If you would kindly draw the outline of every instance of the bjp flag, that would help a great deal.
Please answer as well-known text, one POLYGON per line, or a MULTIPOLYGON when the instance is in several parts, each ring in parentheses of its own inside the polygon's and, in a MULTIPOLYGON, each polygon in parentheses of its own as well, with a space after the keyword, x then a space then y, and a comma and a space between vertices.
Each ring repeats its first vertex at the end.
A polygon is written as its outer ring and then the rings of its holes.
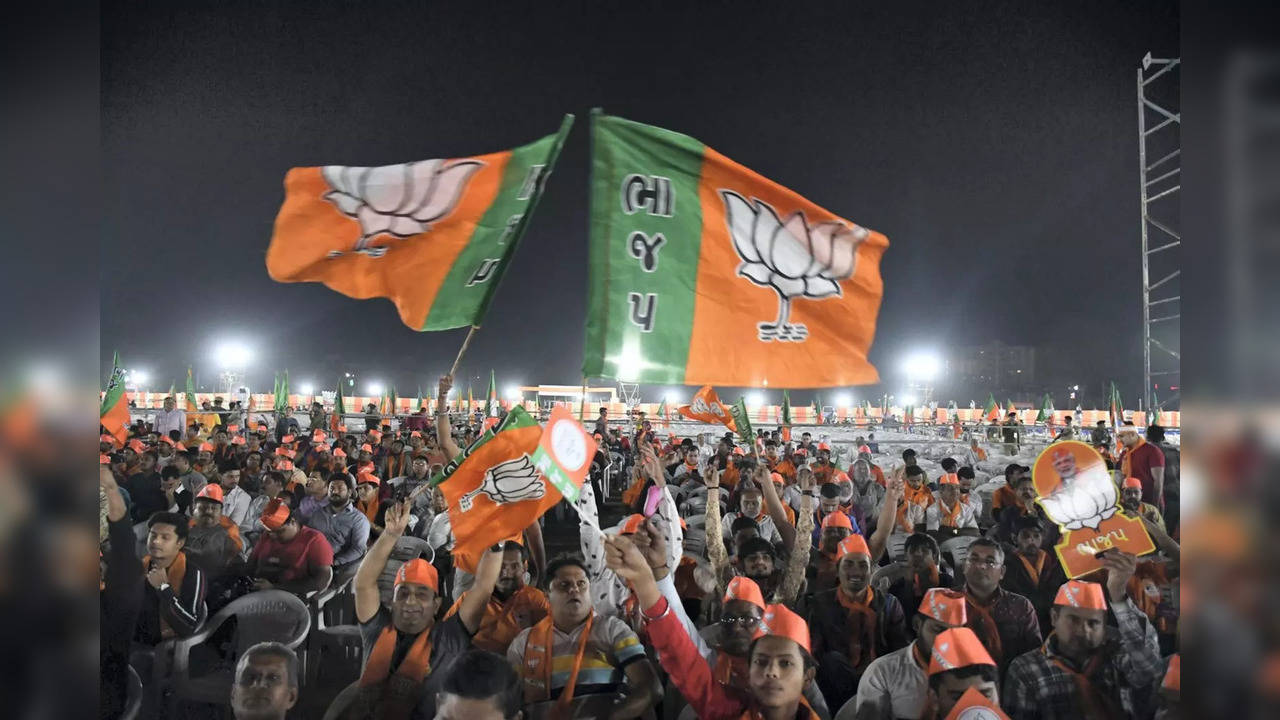
POLYGON ((333 166, 294 168, 285 175, 285 196, 265 259, 270 277, 279 282, 322 282, 331 289, 357 299, 386 297, 395 304, 403 323, 417 331, 434 331, 479 324, 523 233, 574 118, 566 114, 558 133, 512 150, 463 158, 426 160, 379 167, 333 166))
POLYGON ((592 165, 587 326, 583 375, 644 383, 788 387, 829 387, 876 383, 879 375, 868 359, 883 289, 878 263, 888 243, 885 236, 838 216, 685 135, 592 112, 592 165))
POLYGON ((677 412, 686 417, 698 421, 716 424, 723 424, 732 431, 736 431, 736 426, 730 407, 720 402, 718 395, 710 385, 701 388, 693 397, 690 404, 679 407, 677 412))
POLYGON ((453 555, 460 568, 472 572, 485 549, 501 541, 520 538, 521 533, 561 499, 561 492, 539 472, 533 459, 543 432, 537 421, 522 408, 515 407, 499 426, 490 430, 463 452, 464 456, 446 467, 440 487, 446 499, 455 542, 453 555))
POLYGON ((123 446, 127 437, 130 416, 126 394, 124 376, 125 370, 121 367, 118 352, 113 355, 113 368, 101 401, 100 412, 100 423, 107 433, 113 437, 117 446, 123 446))

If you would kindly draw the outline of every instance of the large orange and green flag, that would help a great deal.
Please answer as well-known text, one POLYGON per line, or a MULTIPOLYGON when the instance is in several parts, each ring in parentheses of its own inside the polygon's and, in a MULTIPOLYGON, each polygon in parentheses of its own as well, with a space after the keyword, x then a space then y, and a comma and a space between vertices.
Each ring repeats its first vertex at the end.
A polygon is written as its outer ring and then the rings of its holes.
POLYGON ((330 428, 334 433, 338 432, 339 428, 343 423, 343 417, 346 413, 342 388, 342 378, 339 378, 336 395, 330 422, 330 428))
POLYGON ((380 167, 323 166, 290 169, 285 179, 285 196, 265 259, 270 277, 279 282, 322 282, 331 289, 359 300, 385 296, 395 304, 402 321, 415 331, 433 331, 480 324, 500 280, 529 221, 574 119, 566 115, 558 132, 521 147, 485 155, 420 161, 380 167))
POLYGON ((874 383, 879 375, 866 358, 873 340, 883 287, 878 264, 889 241, 881 234, 840 217, 687 136, 593 111, 588 307, 583 374, 634 382, 695 385, 714 384, 760 387, 826 387, 874 383))
POLYGON ((121 367, 118 352, 113 355, 113 368, 105 389, 100 408, 100 423, 106 433, 114 437, 117 446, 123 446, 127 438, 129 421, 128 401, 126 396, 124 375, 126 371, 121 367))
POLYGON ((730 408, 719 400, 718 395, 711 386, 703 386, 693 397, 689 405, 681 406, 677 409, 678 413, 690 419, 710 423, 721 423, 731 430, 737 431, 730 408))
POLYGON ((989 396, 983 411, 983 416, 986 421, 996 421, 999 417, 999 411, 992 393, 989 393, 989 396))
POLYGON ((455 542, 453 556, 460 567, 471 572, 485 549, 500 541, 519 538, 521 533, 561 499, 561 492, 541 474, 532 459, 543 433, 542 426, 522 408, 516 406, 496 428, 487 431, 446 468, 443 474, 435 479, 446 499, 455 542))

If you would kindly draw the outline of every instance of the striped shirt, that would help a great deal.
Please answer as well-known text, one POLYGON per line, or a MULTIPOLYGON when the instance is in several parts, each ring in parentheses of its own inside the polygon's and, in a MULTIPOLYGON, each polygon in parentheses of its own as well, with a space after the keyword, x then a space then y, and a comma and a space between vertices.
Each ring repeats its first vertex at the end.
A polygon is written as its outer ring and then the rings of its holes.
MULTIPOLYGON (((617 692, 624 684, 623 668, 632 661, 645 658, 645 652, 637 636, 626 623, 615 616, 604 616, 597 614, 592 624, 575 690, 575 696, 617 692)), ((553 627, 551 699, 555 699, 567 684, 572 670, 584 623, 567 634, 553 627)), ((507 650, 508 661, 523 672, 526 652, 541 652, 537 649, 529 647, 530 628, 520 632, 507 650)))

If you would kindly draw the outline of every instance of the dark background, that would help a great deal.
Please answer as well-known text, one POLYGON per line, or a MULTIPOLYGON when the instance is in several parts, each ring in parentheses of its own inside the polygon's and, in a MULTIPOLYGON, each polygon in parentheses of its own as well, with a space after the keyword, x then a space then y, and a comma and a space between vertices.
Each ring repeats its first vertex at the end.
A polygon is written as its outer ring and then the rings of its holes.
MULTIPOLYGON (((1141 319, 1135 70, 1144 53, 1175 57, 1180 36, 1176 2, 887 4, 729 3, 396 3, 105 3, 101 18, 102 159, 105 181, 101 282, 102 377, 118 348, 126 364, 149 370, 152 389, 164 390, 193 364, 201 385, 215 389, 214 345, 235 337, 255 350, 247 381, 256 391, 269 388, 273 371, 289 368, 295 390, 305 380, 328 390, 344 370, 395 385, 402 397, 428 385, 451 364, 465 331, 424 334, 407 329, 387 300, 354 301, 316 284, 275 284, 266 275, 264 256, 288 167, 325 164, 377 165, 503 150, 552 132, 565 111, 579 118, 528 232, 463 365, 480 393, 492 366, 501 384, 579 383, 586 282, 587 112, 591 108, 684 132, 843 216, 886 233, 892 243, 883 260, 885 294, 872 358, 891 393, 899 387, 901 358, 907 351, 990 342, 1037 346, 1044 390, 1074 381, 1092 388, 1115 378, 1132 408, 1141 388, 1141 319)), ((1002 388, 953 388, 961 404, 1002 388)), ((879 396, 873 387, 854 391, 859 398, 879 396)))

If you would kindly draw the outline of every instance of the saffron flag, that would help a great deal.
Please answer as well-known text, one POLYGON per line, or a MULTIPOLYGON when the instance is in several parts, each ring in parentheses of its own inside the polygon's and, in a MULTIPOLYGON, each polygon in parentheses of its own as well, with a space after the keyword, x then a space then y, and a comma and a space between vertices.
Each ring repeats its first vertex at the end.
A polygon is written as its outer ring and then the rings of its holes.
MULTIPOLYGON (((185 392, 186 412, 196 412, 198 408, 191 367, 189 366, 187 374, 185 392)), ((190 417, 187 422, 190 422, 190 417)))
POLYGON ((583 374, 634 382, 693 385, 714 384, 760 387, 825 387, 875 383, 879 375, 867 360, 883 289, 878 263, 889 241, 882 235, 836 215, 687 136, 593 111, 588 307, 583 374))
POLYGON ((788 390, 783 389, 783 400, 781 408, 781 438, 783 442, 791 442, 791 407, 788 390))
POLYGON ((701 388, 693 397, 690 404, 679 407, 678 412, 685 417, 703 422, 723 424, 731 430, 736 430, 735 424, 728 406, 720 402, 717 394, 710 385, 701 388))
POLYGON ((561 492, 538 471, 531 457, 537 448, 543 432, 537 421, 521 408, 514 408, 499 426, 485 433, 465 451, 465 456, 452 462, 438 481, 446 500, 455 541, 453 555, 459 566, 471 573, 485 549, 500 541, 519 538, 521 533, 561 499, 561 492))
POLYGON ((290 169, 285 179, 285 196, 265 259, 270 277, 279 282, 322 282, 331 289, 358 300, 384 296, 394 303, 404 324, 416 331, 445 330, 479 323, 525 229, 574 119, 566 115, 558 132, 512 150, 463 158, 425 160, 380 167, 323 166, 290 169))
POLYGON ((113 355, 113 368, 102 399, 100 409, 100 423, 107 433, 113 437, 117 446, 123 446, 127 438, 129 421, 129 414, 128 403, 125 391, 124 370, 121 366, 118 352, 113 355))
POLYGON ((554 408, 531 459, 538 470, 560 493, 565 500, 576 504, 582 486, 596 453, 597 444, 567 408, 561 406, 554 408))
POLYGON ((1121 397, 1114 381, 1110 382, 1110 393, 1109 406, 1111 423, 1113 428, 1117 428, 1124 423, 1124 414, 1121 397))
POLYGON ((989 393, 989 396, 983 411, 983 417, 988 421, 994 421, 999 418, 998 409, 992 393, 989 393))

